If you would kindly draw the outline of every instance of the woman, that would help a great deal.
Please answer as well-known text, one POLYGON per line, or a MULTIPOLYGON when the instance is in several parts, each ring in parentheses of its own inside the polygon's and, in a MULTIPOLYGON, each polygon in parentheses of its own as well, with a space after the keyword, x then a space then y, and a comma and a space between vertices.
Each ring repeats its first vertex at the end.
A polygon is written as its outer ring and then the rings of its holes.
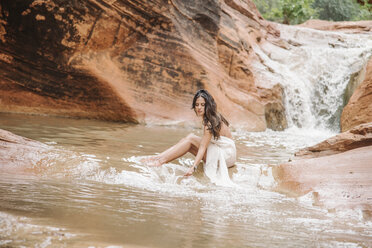
POLYGON ((222 178, 223 181, 229 181, 227 167, 233 166, 236 160, 236 150, 234 140, 233 142, 228 122, 221 114, 217 112, 217 107, 213 98, 208 91, 201 89, 195 95, 192 104, 192 108, 195 112, 197 116, 201 118, 204 131, 202 138, 195 135, 191 134, 182 139, 175 145, 158 155, 150 158, 147 161, 147 165, 160 166, 180 157, 189 152, 196 156, 193 165, 184 176, 190 176, 195 171, 197 166, 202 160, 205 162, 204 171, 209 178, 213 181, 216 182, 222 178))

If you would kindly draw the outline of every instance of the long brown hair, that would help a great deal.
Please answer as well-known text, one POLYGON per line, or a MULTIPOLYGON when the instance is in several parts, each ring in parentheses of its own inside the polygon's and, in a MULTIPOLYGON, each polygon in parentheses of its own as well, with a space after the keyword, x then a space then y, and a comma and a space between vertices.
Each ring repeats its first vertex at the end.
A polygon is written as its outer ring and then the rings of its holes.
POLYGON ((202 89, 197 91, 193 99, 192 106, 192 110, 193 108, 196 112, 195 108, 196 100, 200 97, 204 98, 205 102, 205 106, 203 118, 203 126, 207 126, 208 130, 213 134, 214 139, 218 139, 220 136, 220 131, 222 126, 222 122, 229 126, 229 122, 219 113, 217 111, 217 106, 215 102, 213 97, 211 96, 207 90, 202 89))

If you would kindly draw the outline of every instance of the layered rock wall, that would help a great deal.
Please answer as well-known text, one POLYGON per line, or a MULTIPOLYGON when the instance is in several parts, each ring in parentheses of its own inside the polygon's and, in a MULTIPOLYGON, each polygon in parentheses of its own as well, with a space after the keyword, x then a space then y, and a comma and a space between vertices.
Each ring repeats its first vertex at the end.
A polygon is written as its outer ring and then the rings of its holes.
MULTIPOLYGON (((262 18, 251 0, 186 0, 155 0, 149 1, 99 0, 69 1, 55 0, 32 0, 16 1, 0 0, 0 111, 91 118, 115 121, 169 123, 188 122, 196 118, 190 107, 193 94, 200 88, 207 88, 216 99, 220 111, 235 125, 244 126, 249 130, 262 131, 268 127, 279 131, 287 127, 287 115, 284 102, 283 77, 264 60, 274 54, 266 49, 276 49, 278 57, 288 58, 291 49, 303 45, 295 41, 281 36, 280 31, 283 25, 269 23, 262 18)), ((339 30, 352 33, 370 32, 371 22, 346 23, 336 24, 318 21, 305 24, 303 26, 325 30, 339 30)))
POLYGON ((281 94, 276 99, 262 100, 255 84, 255 77, 250 66, 252 60, 258 60, 251 48, 269 36, 278 36, 278 32, 266 24, 251 1, 217 0, 202 1, 198 0, 181 1, 177 0, 129 1, 88 0, 84 1, 36 0, 14 1, 0 0, 0 111, 36 113, 94 118, 118 121, 143 122, 160 121, 188 121, 194 119, 194 114, 190 111, 191 99, 196 90, 203 88, 208 89, 216 99, 221 112, 234 123, 244 123, 250 130, 262 130, 266 129, 265 111, 267 102, 282 104, 281 94))
POLYGON ((88 117, 112 120, 134 121, 134 113, 122 99, 102 80, 85 70, 77 68, 71 64, 71 57, 79 50, 89 49, 88 44, 92 35, 91 31, 94 21, 93 17, 99 13, 100 7, 95 4, 81 4, 76 1, 71 1, 66 4, 62 1, 0 1, 1 32, 0 51, 0 69, 1 73, 0 82, 1 97, 0 106, 1 111, 52 114, 66 116, 88 117))

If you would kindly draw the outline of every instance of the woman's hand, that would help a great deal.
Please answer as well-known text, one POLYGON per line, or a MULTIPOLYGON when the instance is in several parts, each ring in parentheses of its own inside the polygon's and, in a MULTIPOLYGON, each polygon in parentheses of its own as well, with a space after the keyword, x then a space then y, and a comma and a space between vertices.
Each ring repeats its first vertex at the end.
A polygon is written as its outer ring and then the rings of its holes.
POLYGON ((191 176, 193 173, 194 171, 195 173, 196 167, 194 166, 192 166, 187 172, 184 176, 191 176))
POLYGON ((196 169, 197 165, 199 165, 199 164, 206 152, 208 146, 212 137, 212 135, 207 126, 204 126, 204 133, 194 162, 193 165, 184 176, 191 176, 196 169))

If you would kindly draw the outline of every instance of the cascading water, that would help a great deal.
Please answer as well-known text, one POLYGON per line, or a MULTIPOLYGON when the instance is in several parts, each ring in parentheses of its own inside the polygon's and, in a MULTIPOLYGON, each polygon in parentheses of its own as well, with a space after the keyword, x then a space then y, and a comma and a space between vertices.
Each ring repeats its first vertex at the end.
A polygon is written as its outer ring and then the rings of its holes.
POLYGON ((258 73, 275 82, 280 82, 284 89, 285 95, 285 104, 289 126, 295 126, 307 129, 321 129, 339 131, 340 116, 344 105, 343 96, 352 74, 359 72, 367 62, 372 53, 372 34, 349 34, 338 32, 320 31, 302 27, 277 25, 282 37, 290 44, 286 49, 267 43, 260 48, 256 47, 255 51, 265 66, 257 65, 258 73))

